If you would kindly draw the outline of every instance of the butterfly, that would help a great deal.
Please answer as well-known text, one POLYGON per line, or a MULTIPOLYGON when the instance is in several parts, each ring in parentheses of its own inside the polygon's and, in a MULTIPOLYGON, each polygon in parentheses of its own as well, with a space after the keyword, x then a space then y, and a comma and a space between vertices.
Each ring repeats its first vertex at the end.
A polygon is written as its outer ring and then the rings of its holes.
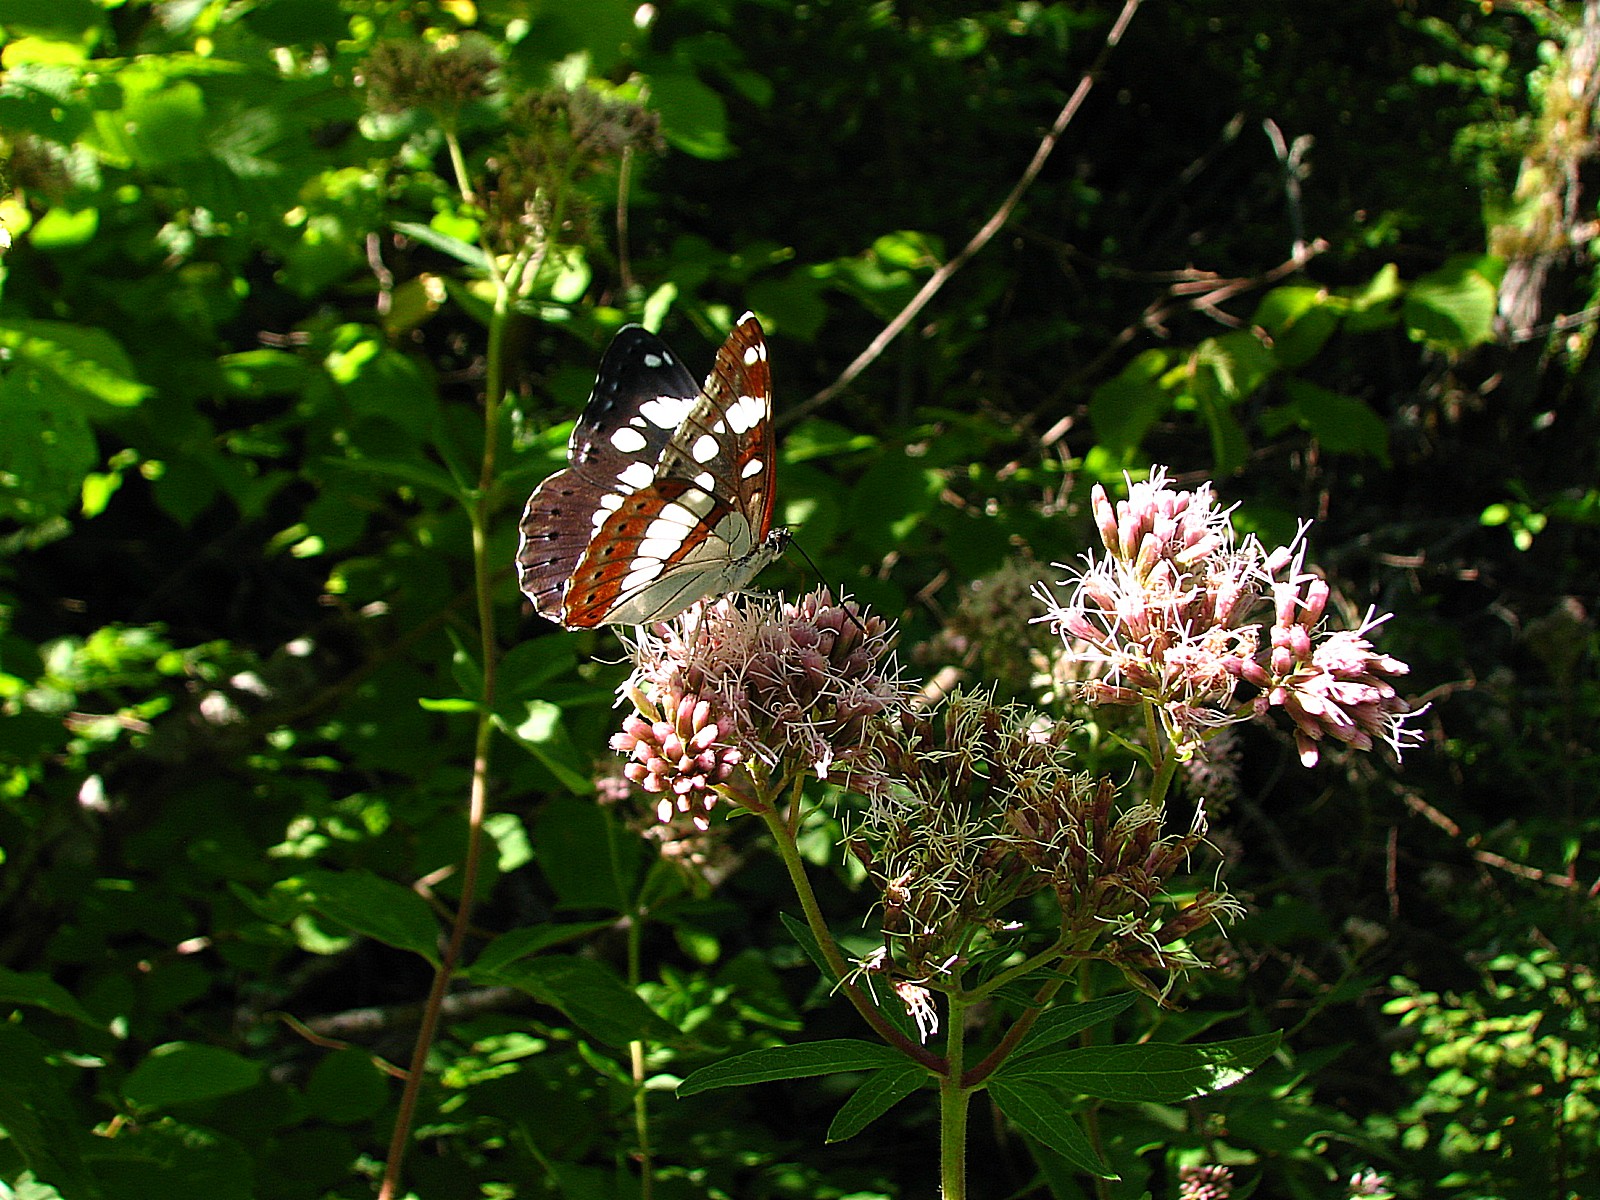
POLYGON ((541 483, 529 499, 521 521, 517 562, 520 586, 540 614, 569 628, 649 623, 674 617, 696 603, 743 588, 787 547, 789 530, 773 527, 775 449, 769 368, 762 328, 753 314, 743 315, 717 353, 714 368, 700 387, 664 341, 637 325, 620 329, 602 359, 594 389, 569 441, 569 466, 541 483))

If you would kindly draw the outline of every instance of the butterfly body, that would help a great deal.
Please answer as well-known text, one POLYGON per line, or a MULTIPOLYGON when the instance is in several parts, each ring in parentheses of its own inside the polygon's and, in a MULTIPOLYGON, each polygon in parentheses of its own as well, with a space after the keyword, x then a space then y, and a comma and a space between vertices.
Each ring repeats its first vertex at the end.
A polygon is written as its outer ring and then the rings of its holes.
POLYGON ((753 315, 745 314, 725 341, 702 387, 661 339, 634 325, 619 331, 602 361, 593 393, 569 440, 569 467, 546 480, 532 495, 523 514, 517 560, 520 585, 541 614, 570 628, 665 621, 699 601, 743 588, 784 550, 789 533, 772 527, 775 443, 771 420, 770 376, 762 330, 753 315))

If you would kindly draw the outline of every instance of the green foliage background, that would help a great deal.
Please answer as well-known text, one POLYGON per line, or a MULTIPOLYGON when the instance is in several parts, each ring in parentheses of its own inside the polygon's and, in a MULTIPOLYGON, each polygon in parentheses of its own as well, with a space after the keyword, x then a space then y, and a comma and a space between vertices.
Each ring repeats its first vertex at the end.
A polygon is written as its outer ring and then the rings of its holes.
MULTIPOLYGON (((406 1179, 418 1196, 633 1196, 630 1041, 649 1039, 656 1196, 929 1196, 937 1155, 927 1107, 905 1103, 852 1140, 822 1144, 844 1083, 802 1079, 675 1099, 664 1084, 714 1060, 788 1039, 857 1036, 782 925, 782 872, 736 827, 738 866, 713 891, 666 865, 592 795, 621 672, 610 634, 562 634, 528 613, 510 571, 520 502, 557 465, 609 333, 647 312, 701 366, 730 316, 753 307, 768 327, 784 440, 781 504, 823 574, 902 622, 907 657, 1021 690, 1016 599, 980 583, 1009 562, 1045 575, 1088 545, 1087 488, 1153 461, 1216 484, 1247 525, 1283 540, 1303 516, 1345 612, 1395 611, 1381 638, 1432 704, 1430 744, 1402 769, 1339 757, 1302 774, 1286 739, 1248 732, 1238 800, 1216 826, 1232 887, 1252 902, 1218 972, 1195 985, 1159 1035, 1287 1033, 1279 1057, 1206 1105, 1120 1105, 1099 1118, 1121 1196, 1172 1195, 1183 1163, 1222 1160, 1263 1196, 1334 1196, 1365 1165, 1409 1196, 1577 1195, 1597 1171, 1595 755, 1596 429, 1588 112, 1568 85, 1584 7, 1381 1, 1146 4, 1008 225, 838 399, 809 404, 998 207, 1117 16, 1115 4, 708 0, 447 4, 4 1, 0 113, 10 234, 0 306, 0 1006, 0 1195, 283 1199, 366 1194, 381 1165, 399 1086, 373 1060, 405 1064, 463 844, 478 657, 467 517, 483 434, 484 291, 448 248, 471 224, 428 116, 371 111, 360 81, 375 44, 477 35, 498 55, 507 92, 589 81, 659 112, 667 153, 633 165, 624 259, 612 179, 592 182, 589 238, 543 278, 512 327, 513 393, 493 496, 500 687, 489 828, 494 844, 467 971, 433 1057, 406 1179), (1497 305, 1530 262, 1541 264, 1538 319, 1523 330, 1496 320, 1497 305)), ((1014 1132, 974 1121, 974 1196, 1081 1195, 1071 1178, 1042 1176, 1014 1132)), ((866 915, 829 827, 807 843, 843 926, 866 915)), ((459 115, 477 169, 503 114, 480 100, 459 115)), ((809 587, 808 568, 787 562, 763 585, 809 587)))

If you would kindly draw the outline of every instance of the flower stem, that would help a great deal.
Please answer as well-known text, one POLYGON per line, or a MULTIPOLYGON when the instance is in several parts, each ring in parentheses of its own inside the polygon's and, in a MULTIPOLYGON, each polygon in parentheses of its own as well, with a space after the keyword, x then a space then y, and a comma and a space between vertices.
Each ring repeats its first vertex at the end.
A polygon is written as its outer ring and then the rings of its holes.
POLYGON ((788 819, 771 803, 754 810, 766 825, 787 870, 813 937, 839 987, 862 1017, 880 1037, 915 1061, 934 1071, 945 1072, 945 1064, 939 1057, 909 1039, 886 1019, 850 979, 851 969, 828 928, 808 878, 788 819))
POLYGON ((940 1168, 942 1200, 966 1200, 965 1171, 968 1113, 972 1090, 962 1084, 964 1056, 965 1002, 961 997, 949 993, 947 1011, 946 1071, 940 1079, 939 1092, 940 1120, 940 1168))
MULTIPOLYGON (((633 1113, 639 1170, 639 1200, 653 1200, 653 1159, 645 1084, 646 1078, 646 1045, 641 1039, 628 1043, 633 1084, 633 1113)), ((642 932, 645 925, 644 912, 636 910, 627 926, 627 964, 630 989, 637 992, 642 976, 642 932)))

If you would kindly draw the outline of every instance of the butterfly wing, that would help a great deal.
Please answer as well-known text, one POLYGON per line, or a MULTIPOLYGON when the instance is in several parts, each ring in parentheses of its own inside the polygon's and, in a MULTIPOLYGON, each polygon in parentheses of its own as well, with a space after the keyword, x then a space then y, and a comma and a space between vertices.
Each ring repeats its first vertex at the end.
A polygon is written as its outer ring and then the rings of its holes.
POLYGON ((639 328, 624 330, 606 354, 595 391, 570 443, 572 466, 549 479, 535 492, 524 515, 518 560, 522 587, 543 615, 576 629, 603 624, 638 624, 672 617, 699 600, 742 587, 782 551, 782 538, 771 534, 775 441, 772 428, 770 374, 760 324, 747 313, 726 340, 703 387, 697 389, 665 344, 639 328))
POLYGON ((602 522, 627 494, 620 480, 649 480, 656 460, 700 392, 692 376, 666 344, 640 326, 627 326, 618 332, 603 357, 594 388, 569 440, 569 467, 549 477, 532 493, 521 521, 521 537, 517 558, 520 585, 543 617, 561 622, 566 587, 602 522))

